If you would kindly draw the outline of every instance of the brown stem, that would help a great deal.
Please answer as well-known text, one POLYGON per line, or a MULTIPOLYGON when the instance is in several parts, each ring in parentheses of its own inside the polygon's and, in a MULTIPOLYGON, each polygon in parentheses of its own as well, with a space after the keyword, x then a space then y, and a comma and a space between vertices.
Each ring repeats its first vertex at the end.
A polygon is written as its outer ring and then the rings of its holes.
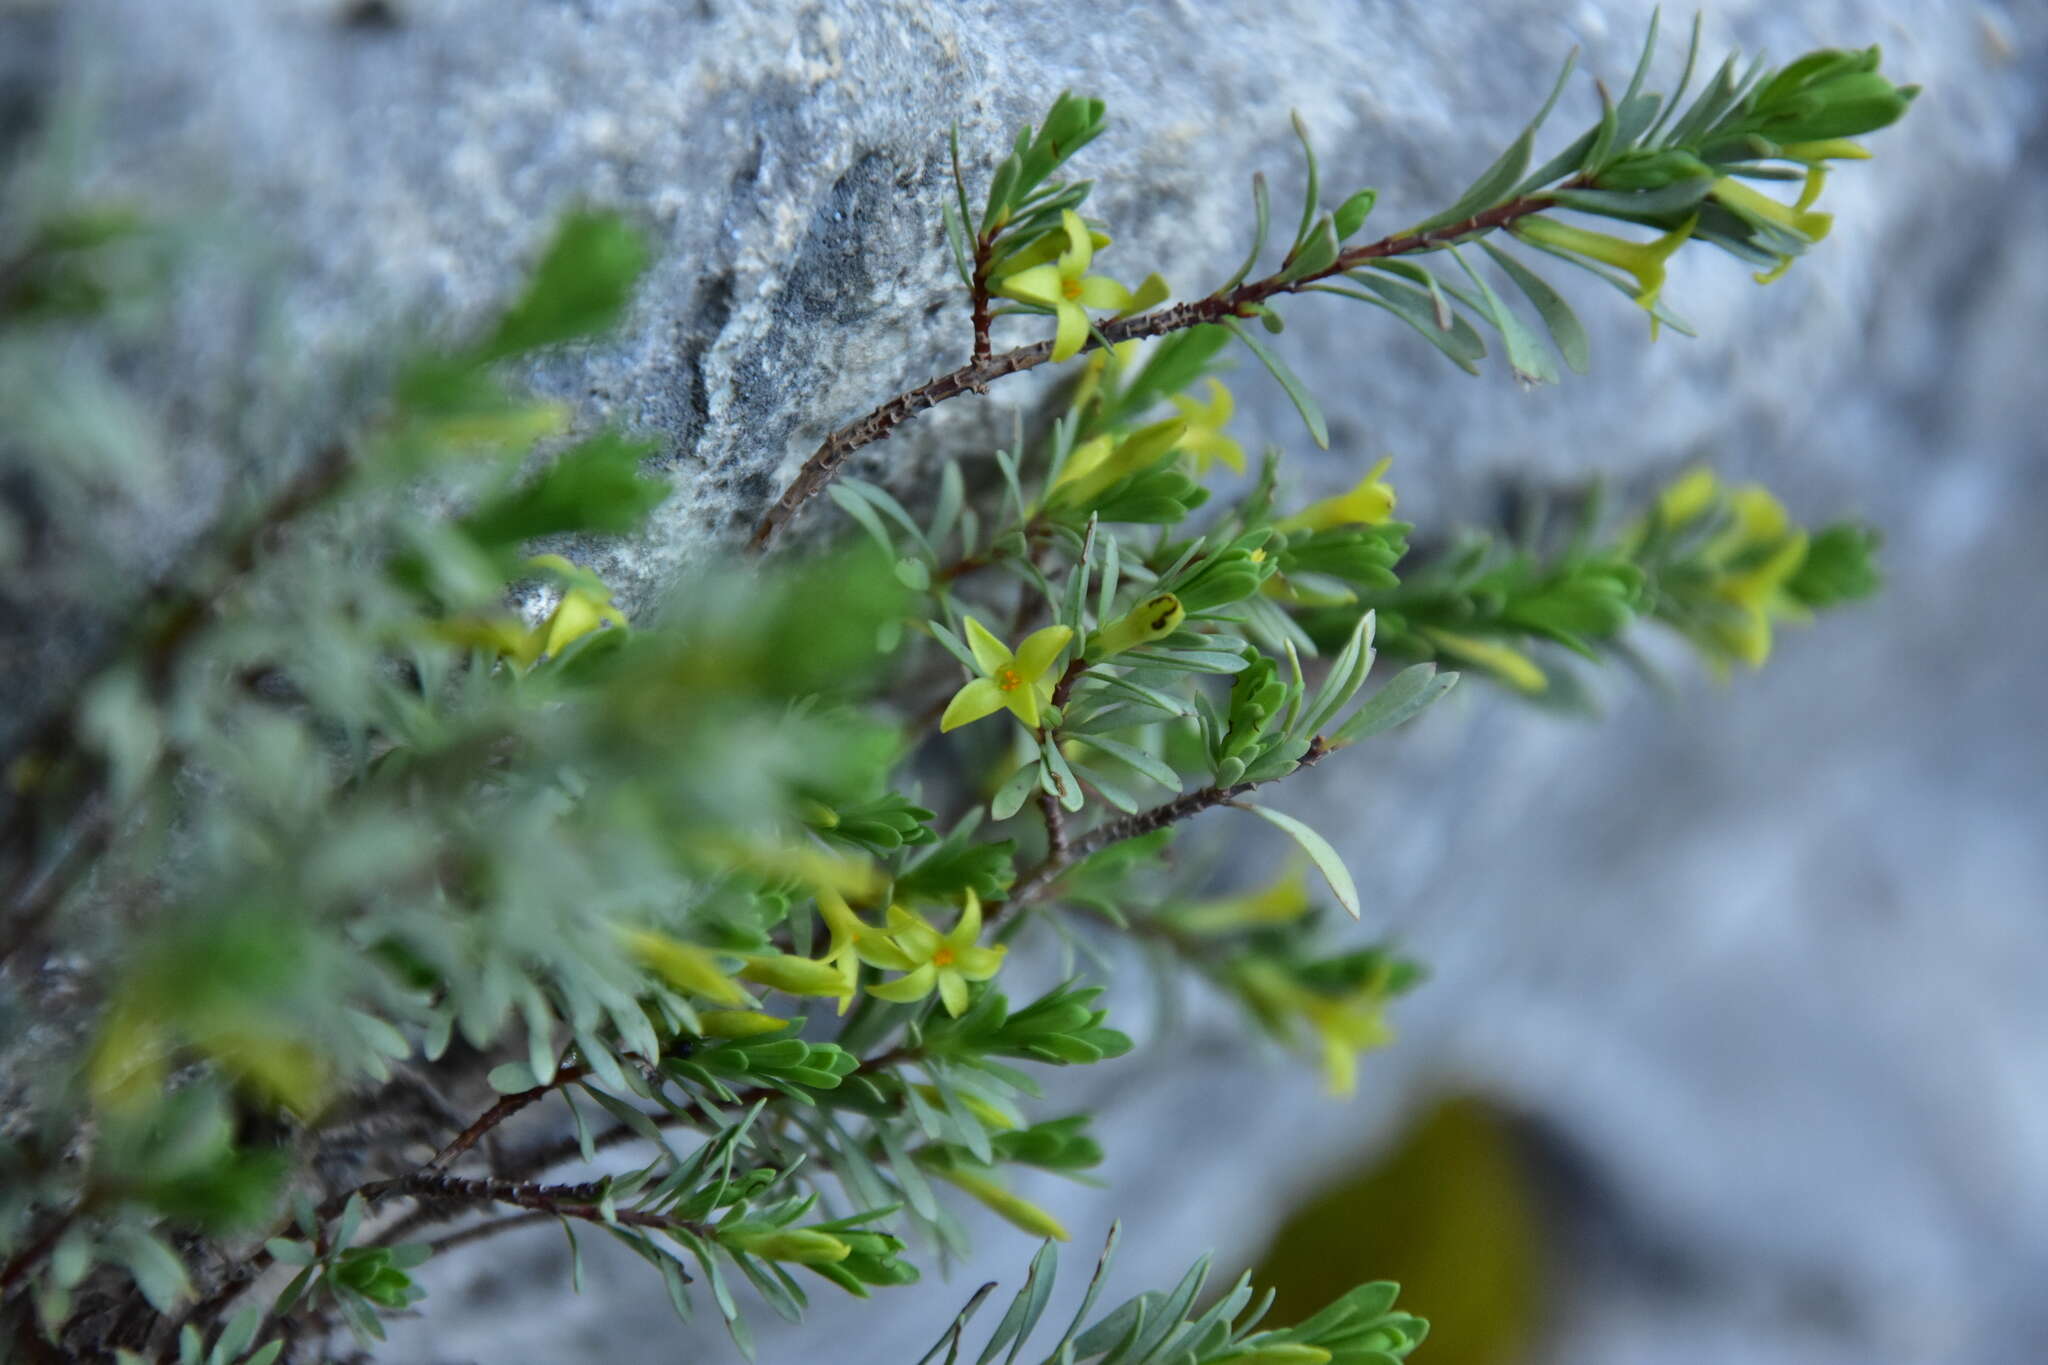
POLYGON ((421 1170, 428 1171, 443 1169, 503 1122, 562 1087, 588 1075, 588 1068, 580 1064, 560 1066, 554 1077, 546 1084, 502 1097, 429 1160, 421 1170))
POLYGON ((419 1171, 400 1179, 391 1193, 504 1204, 538 1212, 547 1216, 573 1218, 585 1221, 688 1231, 705 1238, 715 1235, 710 1226, 659 1213, 627 1209, 604 1210, 599 1186, 547 1186, 507 1181, 456 1177, 437 1172, 419 1171))
MULTIPOLYGON (((1548 193, 1516 197, 1458 222, 1426 230, 1394 235, 1344 250, 1327 268, 1289 281, 1280 272, 1198 300, 1183 302, 1107 323, 1084 346, 1083 351, 1128 340, 1161 336, 1190 327, 1253 315, 1256 306, 1277 295, 1297 293, 1325 279, 1374 260, 1434 250, 1552 207, 1555 201, 1548 193)), ((1037 367, 1051 359, 1052 341, 1043 341, 991 356, 977 355, 967 363, 889 400, 865 416, 827 436, 759 523, 749 543, 754 550, 765 550, 793 516, 829 482, 852 452, 889 436, 896 427, 922 411, 969 392, 982 393, 996 379, 1037 367)))
POLYGON ((990 329, 992 325, 988 273, 992 258, 993 241, 990 234, 982 234, 975 240, 975 261, 971 283, 973 340, 971 363, 980 364, 987 362, 991 355, 990 329))
MULTIPOLYGON (((1231 802, 1263 784, 1256 782, 1241 782, 1229 787, 1209 786, 1192 791, 1147 810, 1113 820, 1071 842, 1063 857, 1050 853, 1020 878, 1007 898, 988 907, 984 917, 990 921, 1033 900, 1046 892, 1068 868, 1108 846, 1162 829, 1201 812, 1231 802)), ((1312 741, 1293 772, 1309 769, 1330 751, 1319 736, 1312 741)))

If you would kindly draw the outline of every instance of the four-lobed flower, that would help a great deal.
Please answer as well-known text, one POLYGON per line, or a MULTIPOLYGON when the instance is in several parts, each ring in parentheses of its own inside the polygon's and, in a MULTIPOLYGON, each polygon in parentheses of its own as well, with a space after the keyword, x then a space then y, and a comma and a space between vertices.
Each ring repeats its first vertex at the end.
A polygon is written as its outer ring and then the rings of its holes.
POLYGON ((1246 467, 1242 445, 1222 432, 1234 413, 1234 402, 1229 390, 1218 380, 1211 378, 1207 380, 1210 396, 1206 403, 1179 394, 1171 398, 1187 425, 1177 447, 1188 454, 1197 474, 1206 472, 1211 465, 1219 462, 1240 475, 1246 467))
POLYGON ((1049 705, 1055 684, 1048 674, 1074 633, 1066 626, 1048 626, 1028 636, 1014 653, 970 615, 964 622, 968 646, 983 676, 966 684, 952 698, 941 719, 941 732, 950 731, 1006 708, 1028 727, 1038 727, 1043 708, 1049 705))
POLYGON ((1122 285, 1105 276, 1088 275, 1096 245, 1080 216, 1070 209, 1061 213, 1066 242, 1055 260, 1029 266, 1000 280, 994 292, 1000 296, 1051 310, 1057 319, 1052 361, 1061 362, 1080 352, 1091 329, 1085 309, 1121 312, 1133 306, 1134 296, 1122 285))
POLYGON ((903 973, 897 980, 867 988, 870 995, 894 1003, 909 1003, 926 998, 935 988, 949 1014, 958 1018, 969 1006, 969 983, 990 980, 997 972, 1007 951, 1004 946, 985 947, 978 944, 982 926, 982 912, 978 897, 969 889, 960 918, 950 931, 942 933, 917 913, 900 906, 890 906, 885 933, 865 937, 858 946, 861 959, 871 965, 903 973))

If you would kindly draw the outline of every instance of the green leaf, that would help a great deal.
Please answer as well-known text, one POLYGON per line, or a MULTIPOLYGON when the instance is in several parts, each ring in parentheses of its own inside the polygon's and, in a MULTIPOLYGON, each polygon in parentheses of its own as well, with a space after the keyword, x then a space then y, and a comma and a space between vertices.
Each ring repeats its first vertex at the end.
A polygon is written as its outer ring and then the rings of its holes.
POLYGON ((129 1271, 142 1294, 159 1313, 170 1313, 191 1293, 191 1286, 184 1264, 166 1245, 148 1232, 132 1224, 115 1227, 108 1235, 104 1244, 111 1258, 129 1271))
POLYGON ((1307 177, 1302 214, 1289 256, 1299 255, 1315 221, 1320 192, 1319 169, 1315 153, 1304 123, 1298 112, 1291 111, 1290 115, 1294 131, 1301 143, 1307 166, 1307 177))
POLYGON ((1024 1284, 977 1359, 976 1365, 989 1365, 1004 1346, 1014 1344, 1007 1359, 1013 1362, 1042 1315, 1049 1300, 1057 1269, 1056 1244, 1048 1239, 1033 1258, 1024 1284))
POLYGON ((1484 340, 1465 318, 1449 312, 1440 313, 1436 302, 1442 295, 1433 296, 1421 289, 1360 271, 1347 276, 1361 284, 1368 293, 1332 285, 1311 286, 1319 291, 1336 293, 1379 307, 1401 319, 1468 373, 1479 374, 1479 361, 1487 354, 1484 340), (1438 325, 1445 315, 1449 320, 1448 328, 1438 325))
POLYGON ((1323 272, 1335 263, 1339 252, 1339 240, 1331 218, 1327 216, 1320 221, 1298 249, 1291 262, 1280 274, 1281 279, 1291 282, 1323 272))
POLYGON ((1545 281, 1518 260, 1488 242, 1481 242, 1483 249, 1517 286, 1537 310, 1566 364, 1576 374, 1587 374, 1589 362, 1589 342, 1584 328, 1563 298, 1545 281))
POLYGON ((1252 246, 1243 264, 1215 293, 1221 294, 1237 287, 1251 272, 1264 248, 1270 225, 1270 196, 1263 173, 1255 171, 1252 181, 1255 216, 1255 228, 1252 246))
POLYGON ((1455 685, 1459 675, 1454 672, 1438 673, 1436 663, 1426 661, 1406 668, 1365 702, 1349 717, 1330 740, 1333 746, 1355 743, 1400 725, 1435 703, 1455 685))
POLYGON ((669 493, 665 482, 641 476, 641 463, 657 449, 651 442, 631 439, 609 429, 567 450, 527 485, 490 500, 461 522, 462 529, 486 549, 515 545, 538 537, 573 532, 617 535, 633 530, 669 493))
POLYGON ((1480 293, 1482 311, 1502 335, 1510 365, 1517 378, 1528 385, 1557 382, 1559 377, 1555 365, 1534 334, 1499 298, 1492 288, 1455 247, 1450 250, 1480 293))
POLYGON ((1355 884, 1333 847, 1319 834, 1300 820, 1271 808, 1240 802, 1241 806, 1289 834, 1309 856, 1322 874, 1341 905, 1355 919, 1360 918, 1360 907, 1355 884))
POLYGON ((1088 735, 1084 741, 1086 745, 1114 757, 1156 783, 1176 792, 1181 788, 1181 779, 1172 767, 1156 756, 1136 746, 1109 739, 1101 735, 1088 735))
POLYGON ((1261 362, 1280 384, 1299 412, 1312 438, 1321 449, 1328 449, 1329 439, 1326 422, 1319 408, 1300 381, 1279 357, 1258 340, 1235 319, 1227 319, 1225 324, 1261 362))
POLYGON ((1333 225, 1337 237, 1340 241, 1347 240, 1362 228, 1376 202, 1377 192, 1373 189, 1364 189, 1347 198, 1333 214, 1333 225))
POLYGON ((505 314, 477 357, 486 363, 545 346, 589 337, 609 330, 621 315, 648 260, 642 236, 616 215, 581 210, 566 216, 534 271, 524 296, 505 314))
POLYGON ((1536 133, 1553 108, 1576 64, 1577 52, 1575 48, 1566 61, 1545 103, 1534 119, 1489 168, 1446 210, 1423 221, 1410 231, 1421 232, 1461 222, 1509 197, 1528 168, 1536 133))
POLYGON ((1712 189, 1713 178, 1697 176, 1673 181, 1653 189, 1634 190, 1586 189, 1563 189, 1552 191, 1549 196, 1561 207, 1632 222, 1647 222, 1686 212, 1700 203, 1712 189))
POLYGON ((873 505, 853 491, 836 483, 825 490, 830 499, 861 525, 876 542, 891 561, 900 557, 893 538, 873 505))
POLYGON ((1000 821, 1014 816, 1040 783, 1040 758, 1034 757, 1007 780, 990 802, 990 816, 1000 821))

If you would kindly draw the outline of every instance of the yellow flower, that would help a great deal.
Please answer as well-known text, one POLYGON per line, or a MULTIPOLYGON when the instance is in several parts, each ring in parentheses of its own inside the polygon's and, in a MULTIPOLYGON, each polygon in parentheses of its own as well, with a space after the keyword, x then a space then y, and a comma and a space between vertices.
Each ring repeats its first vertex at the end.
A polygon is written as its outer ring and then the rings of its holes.
POLYGON ((1132 306, 1132 294, 1109 277, 1087 275, 1095 246, 1078 213, 1063 209, 1062 220, 1068 242, 1055 261, 1032 265, 1001 280, 994 291, 1000 296, 1051 309, 1056 317, 1056 335, 1051 358, 1056 364, 1078 353, 1088 339, 1089 325, 1085 309, 1120 311, 1132 306))
MULTIPOLYGON (((1730 522, 1697 551, 1699 562, 1711 575, 1703 591, 1722 608, 1723 616, 1705 627, 1705 643, 1711 653, 1736 659, 1753 669, 1765 663, 1771 650, 1774 620, 1804 621, 1808 614, 1785 590, 1805 562, 1809 538, 1768 490, 1755 483, 1726 489, 1710 470, 1693 468, 1665 490, 1658 500, 1658 520, 1668 529, 1682 528, 1723 507, 1730 522)), ((1635 532, 1638 543, 1649 530, 1645 525, 1635 532)))
POLYGON ((1014 654, 970 615, 965 622, 969 648, 984 676, 966 684, 952 699, 941 719, 942 733, 975 721, 1006 707, 1026 725, 1034 728, 1039 724, 1041 708, 1049 703, 1055 684, 1046 675, 1074 632, 1067 626, 1049 626, 1029 635, 1014 654))
MULTIPOLYGON (((1715 180, 1710 196, 1739 216, 1755 224, 1766 225, 1788 232, 1808 242, 1818 242, 1827 236, 1832 227, 1832 215, 1809 211, 1820 192, 1825 178, 1825 169, 1817 163, 1810 166, 1802 192, 1795 204, 1788 206, 1729 176, 1715 180)), ((1761 284, 1771 283, 1784 274, 1794 259, 1791 253, 1781 253, 1776 267, 1753 277, 1761 284)))
POLYGON ((1069 1241, 1069 1235, 1063 1225, 1050 1213, 1015 1194, 994 1181, 978 1173, 954 1167, 933 1168, 932 1173, 962 1189, 1011 1224, 1028 1233, 1062 1242, 1069 1241))
POLYGON ((1387 520, 1397 504, 1396 492, 1382 478, 1391 464, 1391 456, 1375 464, 1358 484, 1346 493, 1316 502, 1301 511, 1276 523, 1276 528, 1282 531, 1308 530, 1319 531, 1354 525, 1376 525, 1387 520))
POLYGON ((739 975, 748 980, 795 995, 831 997, 848 997, 854 989, 840 968, 830 963, 783 953, 746 954, 739 975))
POLYGON ((698 1019, 701 1035, 706 1038, 741 1039, 779 1031, 788 1026, 788 1019, 756 1011, 740 1010, 723 1010, 700 1012, 698 1019))
POLYGON ((744 1006, 754 1003, 748 994, 721 968, 709 950, 653 930, 619 926, 617 931, 632 957, 643 967, 660 976, 676 989, 723 1005, 744 1006))
POLYGON ((1689 238, 1698 220, 1695 214, 1680 226, 1648 243, 1638 243, 1566 224, 1540 215, 1522 219, 1510 228, 1515 235, 1540 246, 1577 255, 1625 270, 1635 277, 1639 289, 1633 300, 1651 315, 1651 334, 1654 341, 1659 327, 1655 313, 1669 257, 1689 238))
POLYGON ((1310 902, 1304 864, 1297 860, 1289 870, 1267 886, 1234 896, 1197 903, 1173 916, 1175 926, 1187 932, 1199 934, 1221 934, 1291 923, 1307 912, 1310 902))
POLYGON ((1082 412, 1100 392, 1106 372, 1125 373, 1135 363, 1144 343, 1134 338, 1091 353, 1069 401, 1069 411, 1082 412))
POLYGON ((1377 991, 1368 989, 1335 998, 1305 993, 1300 1012, 1319 1042, 1327 1090, 1334 1096, 1354 1093, 1359 1059, 1362 1053, 1387 1045, 1393 1035, 1384 1018, 1384 1000, 1377 991))
POLYGON ((1140 603, 1118 620, 1098 630, 1087 643, 1087 657, 1097 662, 1123 652, 1167 637, 1177 629, 1185 618, 1185 609, 1178 597, 1169 593, 1156 595, 1140 603))
POLYGON ((1714 627, 1713 634, 1721 646, 1754 670, 1769 658, 1773 618, 1804 619, 1805 613, 1784 593, 1785 584, 1798 572, 1806 556, 1808 539, 1804 530, 1792 524, 1783 506, 1762 486, 1749 485, 1733 489, 1728 497, 1735 524, 1708 547, 1707 557, 1729 568, 1715 583, 1714 593, 1733 610, 1731 619, 1714 627))
POLYGON ((1178 446, 1188 452, 1197 473, 1205 472, 1211 464, 1220 462, 1238 474, 1245 471, 1244 451, 1239 443, 1223 434, 1223 428, 1231 418, 1234 408, 1232 396, 1220 381, 1212 378, 1207 381, 1211 397, 1205 405, 1183 395, 1175 395, 1172 400, 1188 424, 1178 446))
POLYGON ((990 980, 999 969, 1007 948, 978 946, 983 917, 978 899, 970 889, 961 916, 952 930, 942 934, 920 916, 899 906, 890 906, 886 936, 876 935, 862 944, 859 955, 867 963, 906 974, 895 981, 868 988, 870 994, 893 1003, 908 1003, 925 998, 936 987, 947 1012, 956 1018, 966 1010, 969 998, 968 983, 990 980))
POLYGON ((528 561, 532 566, 552 570, 567 581, 562 597, 549 617, 534 633, 540 644, 538 653, 551 657, 559 655, 568 645, 588 634, 607 626, 625 627, 628 623, 624 613, 611 604, 611 591, 587 571, 558 555, 543 555, 528 561))
POLYGON ((1688 471, 1659 495, 1657 506, 1658 520, 1667 528, 1675 529, 1690 523, 1711 509, 1719 497, 1720 491, 1718 480, 1711 470, 1701 467, 1688 471))
POLYGON ((858 948, 862 939, 879 936, 880 931, 864 922, 840 895, 829 887, 820 886, 815 893, 820 913, 827 926, 830 936, 827 949, 821 960, 834 967, 839 972, 847 990, 840 1000, 838 1012, 843 1015, 850 1006, 852 996, 857 988, 860 963, 858 948))
POLYGON ((1046 494, 1045 505, 1084 506, 1129 475, 1151 466, 1175 447, 1187 425, 1177 417, 1149 425, 1121 438, 1101 434, 1075 447, 1046 494))
POLYGON ((1548 679, 1541 669, 1521 651, 1502 643, 1434 628, 1425 628, 1422 633, 1445 654, 1488 669, 1522 692, 1533 695, 1547 691, 1548 679))

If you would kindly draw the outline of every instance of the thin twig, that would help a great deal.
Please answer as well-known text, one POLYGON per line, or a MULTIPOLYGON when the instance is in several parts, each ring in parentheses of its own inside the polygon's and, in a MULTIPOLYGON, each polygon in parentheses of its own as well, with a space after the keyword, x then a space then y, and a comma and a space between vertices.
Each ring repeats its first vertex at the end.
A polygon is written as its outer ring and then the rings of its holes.
MULTIPOLYGON (((1555 206, 1550 194, 1520 196, 1456 223, 1417 232, 1398 234, 1345 250, 1325 269, 1289 281, 1283 271, 1198 300, 1184 302, 1104 324, 1083 346, 1084 351, 1129 340, 1161 336, 1196 326, 1254 315, 1258 305, 1277 295, 1298 293, 1330 277, 1375 260, 1435 250, 1555 206)), ((922 411, 970 392, 984 393, 991 381, 1040 366, 1050 360, 1053 342, 1047 340, 985 357, 977 355, 956 369, 892 398, 865 416, 829 434, 762 518, 749 543, 754 550, 765 550, 793 516, 831 481, 838 469, 853 452, 888 437, 895 428, 922 411)))
MULTIPOLYGON (((1008 898, 986 908, 987 921, 1023 906, 1045 893, 1068 868, 1109 846, 1162 829, 1201 812, 1235 801, 1263 783, 1241 782, 1229 787, 1209 786, 1192 791, 1154 807, 1109 822, 1071 842, 1063 857, 1050 853, 1016 882, 1008 898)), ((1318 735, 1289 775, 1310 768, 1330 751, 1318 735)))
POLYGON ((429 1160, 422 1169, 428 1171, 443 1169, 452 1161, 467 1151, 500 1124, 555 1091, 589 1074, 587 1065, 561 1065, 552 1079, 545 1084, 502 1097, 429 1160))

